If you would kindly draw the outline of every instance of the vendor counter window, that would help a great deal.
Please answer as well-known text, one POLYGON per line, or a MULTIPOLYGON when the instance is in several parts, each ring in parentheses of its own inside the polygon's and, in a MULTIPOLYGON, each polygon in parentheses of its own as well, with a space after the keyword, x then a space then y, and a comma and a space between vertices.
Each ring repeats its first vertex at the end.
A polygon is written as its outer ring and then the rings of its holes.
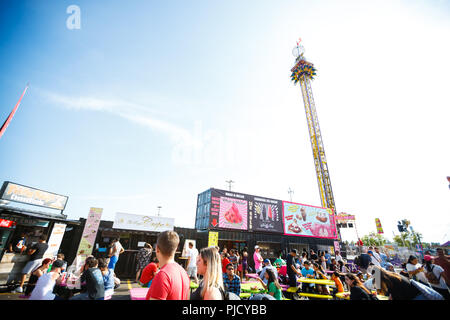
POLYGON ((309 246, 307 244, 289 243, 289 250, 296 249, 299 256, 301 256, 302 252, 305 251, 309 254, 309 246))
POLYGON ((270 242, 258 242, 257 244, 260 248, 260 252, 263 258, 276 259, 281 249, 281 245, 280 243, 270 242))

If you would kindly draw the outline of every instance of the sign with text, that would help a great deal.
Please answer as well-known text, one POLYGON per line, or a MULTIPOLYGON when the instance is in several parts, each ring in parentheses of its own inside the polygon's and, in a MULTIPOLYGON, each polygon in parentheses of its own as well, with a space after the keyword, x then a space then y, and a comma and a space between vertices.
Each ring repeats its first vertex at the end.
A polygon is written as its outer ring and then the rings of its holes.
POLYGON ((68 198, 68 197, 45 191, 21 185, 7 181, 5 181, 0 191, 0 198, 4 200, 12 201, 17 202, 59 210, 63 211, 65 208, 68 198))
POLYGON ((239 230, 248 230, 248 205, 249 197, 248 195, 227 191, 212 189, 211 194, 210 224, 209 225, 210 228, 217 228, 239 230))
POLYGON ((14 225, 14 221, 2 219, 0 219, 0 227, 9 228, 14 225))
POLYGON ((66 224, 59 223, 55 223, 53 227, 52 232, 48 241, 48 246, 49 246, 45 254, 45 256, 51 257, 52 258, 57 256, 62 240, 63 239, 66 227, 66 224))
POLYGON ((261 231, 270 232, 283 233, 282 203, 280 200, 268 199, 255 196, 249 203, 250 219, 250 229, 254 231, 261 231))
POLYGON ((97 233, 101 218, 103 210, 102 208, 91 208, 86 222, 81 240, 77 251, 77 255, 88 255, 92 254, 93 248, 97 233))
POLYGON ((116 213, 113 228, 120 229, 134 230, 159 232, 168 231, 174 231, 174 218, 158 217, 150 216, 133 214, 123 213, 116 213))
POLYGON ((346 223, 351 221, 355 221, 355 217, 356 216, 345 213, 340 213, 336 215, 336 222, 339 223, 346 223))
POLYGON ((218 240, 219 234, 218 232, 210 231, 209 230, 208 241, 208 247, 210 247, 214 246, 214 247, 218 246, 218 240))
POLYGON ((337 230, 334 215, 332 209, 325 208, 283 201, 284 234, 289 235, 330 239, 337 239, 337 230))

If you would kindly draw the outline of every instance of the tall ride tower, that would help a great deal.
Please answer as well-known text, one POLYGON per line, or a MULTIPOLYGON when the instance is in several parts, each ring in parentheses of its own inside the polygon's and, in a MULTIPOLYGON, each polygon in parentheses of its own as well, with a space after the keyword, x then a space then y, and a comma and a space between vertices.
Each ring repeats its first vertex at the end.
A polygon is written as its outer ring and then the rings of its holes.
POLYGON ((304 49, 299 40, 293 51, 293 53, 296 58, 296 64, 291 70, 291 79, 295 84, 300 83, 305 109, 311 144, 312 148, 321 201, 323 207, 333 209, 335 215, 336 214, 336 210, 326 158, 320 129, 310 81, 313 80, 316 74, 316 70, 311 62, 308 62, 304 56, 304 49))

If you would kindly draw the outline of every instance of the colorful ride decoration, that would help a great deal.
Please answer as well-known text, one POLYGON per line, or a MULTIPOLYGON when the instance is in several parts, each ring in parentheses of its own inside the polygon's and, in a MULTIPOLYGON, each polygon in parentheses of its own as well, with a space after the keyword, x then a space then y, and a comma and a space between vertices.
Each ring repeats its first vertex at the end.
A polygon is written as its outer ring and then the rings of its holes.
POLYGON ((292 74, 291 75, 291 80, 294 81, 294 84, 297 84, 298 81, 300 81, 301 77, 304 76, 309 79, 313 80, 316 75, 316 70, 313 65, 313 64, 304 60, 300 60, 291 70, 292 74))

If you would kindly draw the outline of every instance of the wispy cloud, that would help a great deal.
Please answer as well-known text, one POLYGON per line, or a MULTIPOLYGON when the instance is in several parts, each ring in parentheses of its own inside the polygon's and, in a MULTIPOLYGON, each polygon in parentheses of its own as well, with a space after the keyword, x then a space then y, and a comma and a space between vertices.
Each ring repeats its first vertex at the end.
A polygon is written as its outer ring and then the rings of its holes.
POLYGON ((70 110, 84 110, 110 113, 137 124, 145 126, 151 129, 170 136, 171 139, 175 141, 183 140, 193 142, 193 138, 189 131, 180 126, 164 120, 160 119, 155 116, 156 111, 150 107, 120 99, 103 99, 94 97, 84 96, 73 97, 43 90, 39 90, 40 94, 53 103, 70 110))
POLYGON ((109 200, 107 201, 115 200, 124 201, 133 200, 150 199, 155 195, 149 194, 137 194, 133 195, 121 195, 117 196, 107 195, 102 195, 82 196, 72 196, 71 198, 77 199, 80 200, 109 200))

